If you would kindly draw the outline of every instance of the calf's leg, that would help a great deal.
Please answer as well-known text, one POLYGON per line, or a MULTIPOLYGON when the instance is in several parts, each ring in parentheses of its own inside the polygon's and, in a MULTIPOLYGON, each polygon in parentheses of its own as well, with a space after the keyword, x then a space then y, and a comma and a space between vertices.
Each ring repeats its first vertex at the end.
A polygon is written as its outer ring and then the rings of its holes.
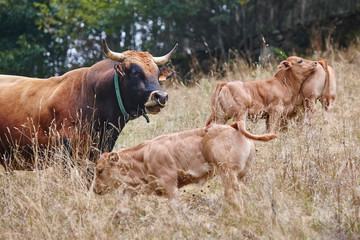
POLYGON ((128 204, 129 206, 129 202, 132 198, 132 197, 136 195, 136 194, 133 190, 129 189, 125 189, 123 190, 122 199, 120 203, 118 208, 115 213, 115 216, 118 216, 127 212, 128 212, 129 209, 128 204))
POLYGON ((237 177, 234 171, 225 163, 219 163, 218 169, 219 171, 223 186, 225 190, 225 198, 231 203, 239 204, 238 195, 239 193, 240 195, 240 190, 238 184, 237 177))
POLYGON ((280 124, 281 112, 276 109, 277 110, 274 110, 269 113, 269 117, 266 122, 266 128, 267 132, 275 132, 280 124))
POLYGON ((305 121, 308 121, 311 125, 311 122, 314 116, 315 110, 316 112, 316 99, 313 97, 309 97, 311 98, 305 98, 304 102, 305 108, 305 121))
POLYGON ((330 98, 330 102, 328 102, 325 98, 321 98, 320 101, 322 105, 323 115, 324 120, 327 122, 329 122, 330 118, 329 118, 332 111, 333 106, 334 98, 330 98))

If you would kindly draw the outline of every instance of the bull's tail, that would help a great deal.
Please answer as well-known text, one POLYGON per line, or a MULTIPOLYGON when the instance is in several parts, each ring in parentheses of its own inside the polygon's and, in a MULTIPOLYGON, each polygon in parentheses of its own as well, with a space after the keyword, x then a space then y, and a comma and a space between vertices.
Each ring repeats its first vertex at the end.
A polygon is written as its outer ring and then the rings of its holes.
POLYGON ((330 104, 331 98, 331 81, 329 72, 328 67, 327 61, 325 59, 321 59, 317 61, 321 66, 322 66, 326 73, 326 93, 325 98, 327 102, 328 106, 330 104))
POLYGON ((222 87, 228 83, 225 82, 222 82, 218 83, 215 90, 213 96, 212 94, 211 104, 212 112, 206 123, 206 126, 210 125, 211 123, 215 121, 216 104, 216 98, 217 98, 222 87))
POLYGON ((254 135, 247 131, 245 127, 245 123, 243 120, 239 120, 239 121, 232 123, 230 126, 238 130, 246 137, 253 140, 264 141, 269 141, 273 139, 279 137, 275 134, 268 134, 258 135, 254 135))

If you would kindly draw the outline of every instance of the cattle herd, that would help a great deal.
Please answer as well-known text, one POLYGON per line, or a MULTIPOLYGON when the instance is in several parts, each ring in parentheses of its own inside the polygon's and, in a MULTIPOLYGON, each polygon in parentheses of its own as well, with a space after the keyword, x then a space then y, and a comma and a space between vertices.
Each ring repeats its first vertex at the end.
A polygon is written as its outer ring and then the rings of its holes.
POLYGON ((252 140, 267 141, 277 138, 276 134, 253 135, 245 129, 246 119, 256 120, 265 119, 267 132, 275 132, 286 126, 288 121, 296 117, 302 121, 311 121, 315 108, 316 101, 321 101, 325 119, 331 110, 336 96, 336 80, 334 70, 328 65, 326 60, 312 61, 293 56, 280 63, 279 69, 272 78, 258 81, 238 81, 218 83, 211 99, 211 114, 204 127, 156 137, 131 148, 116 152, 110 152, 120 132, 128 121, 143 116, 148 120, 147 114, 156 114, 167 105, 168 94, 159 86, 159 81, 164 81, 174 75, 173 71, 164 67, 157 67, 168 62, 176 51, 177 45, 167 54, 161 57, 154 57, 148 52, 127 51, 120 53, 112 52, 103 39, 103 49, 106 59, 90 67, 73 70, 61 76, 42 79, 5 75, 0 75, 0 141, 1 163, 7 172, 14 170, 31 170, 42 164, 34 161, 34 145, 41 148, 63 143, 70 149, 82 145, 73 145, 89 136, 89 128, 92 141, 97 144, 98 154, 89 155, 96 161, 94 192, 101 195, 122 186, 123 196, 120 209, 126 209, 129 201, 136 192, 153 193, 167 196, 169 208, 176 211, 178 188, 194 183, 203 184, 215 175, 219 175, 225 190, 225 199, 236 204, 241 204, 240 181, 248 171, 254 154, 254 145, 252 140), (230 118, 234 123, 225 125, 230 118), (14 155, 22 155, 15 161, 14 155), (85 128, 79 130, 79 124, 85 128))

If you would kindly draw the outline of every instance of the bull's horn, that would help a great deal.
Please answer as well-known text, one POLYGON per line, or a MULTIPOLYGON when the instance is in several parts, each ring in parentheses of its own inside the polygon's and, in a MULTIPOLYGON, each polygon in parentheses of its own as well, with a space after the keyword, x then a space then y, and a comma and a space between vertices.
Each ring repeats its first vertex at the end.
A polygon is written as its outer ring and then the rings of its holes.
POLYGON ((170 60, 171 58, 175 53, 177 49, 178 45, 177 43, 172 50, 167 54, 163 56, 159 57, 153 57, 154 62, 158 65, 160 65, 164 64, 170 60))
POLYGON ((125 60, 125 54, 121 53, 114 52, 109 49, 107 44, 106 42, 106 38, 102 39, 102 45, 103 51, 106 57, 112 60, 116 61, 121 62, 125 60))

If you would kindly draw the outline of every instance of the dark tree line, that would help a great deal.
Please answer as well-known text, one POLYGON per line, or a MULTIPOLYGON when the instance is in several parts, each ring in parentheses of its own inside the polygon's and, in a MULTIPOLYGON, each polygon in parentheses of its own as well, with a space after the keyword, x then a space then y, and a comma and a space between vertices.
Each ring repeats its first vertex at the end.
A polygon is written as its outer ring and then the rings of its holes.
MULTIPOLYGON (((162 0, 112 0, 103 1, 95 0, 0 0, 0 74, 14 74, 41 77, 64 73, 70 69, 90 65, 103 58, 99 39, 106 36, 110 46, 117 51, 132 49, 149 51, 154 55, 160 55, 171 49, 175 43, 179 43, 180 47, 173 62, 177 64, 179 73, 184 77, 189 70, 189 62, 195 57, 201 62, 213 57, 220 63, 227 60, 230 52, 236 52, 250 62, 258 61, 264 38, 274 50, 274 54, 281 58, 292 53, 305 54, 315 50, 325 50, 330 47, 340 48, 348 46, 360 34, 360 0, 289 0, 285 1, 273 0, 211 0, 207 1, 195 0, 162 0)), ((198 70, 206 71, 206 67, 198 70)))

